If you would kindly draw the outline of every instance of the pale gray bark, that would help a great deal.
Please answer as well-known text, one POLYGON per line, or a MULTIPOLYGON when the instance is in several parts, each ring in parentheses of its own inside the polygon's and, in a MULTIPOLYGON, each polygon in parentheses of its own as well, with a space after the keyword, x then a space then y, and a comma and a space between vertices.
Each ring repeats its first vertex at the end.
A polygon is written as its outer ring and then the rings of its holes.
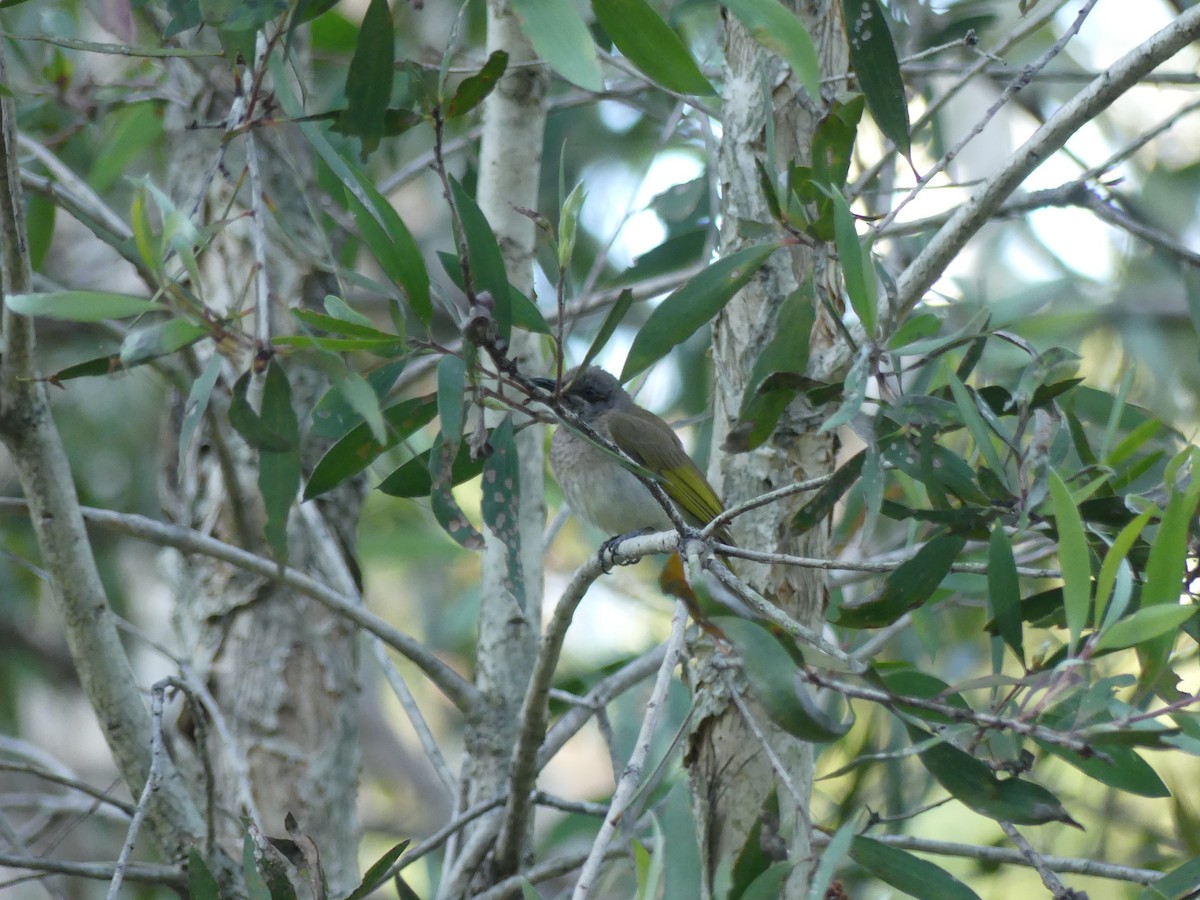
MULTIPOLYGON (((795 864, 784 896, 805 897, 812 860, 807 808, 812 776, 812 748, 777 730, 752 702, 748 708, 787 769, 795 794, 774 774, 771 762, 745 717, 732 705, 723 681, 702 656, 692 671, 698 713, 686 755, 701 846, 706 892, 711 892, 718 867, 728 866, 741 850, 756 822, 762 822, 764 851, 795 864), (764 804, 773 792, 779 797, 779 822, 764 816, 764 804)), ((727 19, 723 134, 718 163, 722 194, 722 253, 734 252, 746 243, 737 233, 738 220, 771 221, 753 161, 766 159, 767 105, 761 93, 764 83, 773 87, 772 106, 778 165, 807 160, 815 117, 799 83, 779 59, 760 47, 731 15, 727 19)), ((820 292, 835 273, 826 254, 792 247, 773 255, 758 276, 727 307, 714 326, 716 385, 714 448, 719 448, 734 422, 751 367, 770 335, 780 303, 810 275, 820 292)), ((712 473, 728 506, 783 486, 831 472, 837 445, 832 434, 817 434, 822 416, 798 401, 785 414, 770 441, 753 452, 714 458, 720 468, 712 473)), ((829 595, 823 571, 744 563, 738 566, 746 581, 801 623, 819 630, 829 595)), ((736 543, 749 548, 817 557, 826 556, 826 532, 819 528, 799 537, 789 533, 788 522, 804 498, 798 496, 757 509, 735 520, 732 530, 736 543)), ((816 42, 822 76, 842 74, 847 69, 846 44, 838 3, 793 3, 816 42)), ((811 339, 814 356, 829 348, 835 340, 832 324, 821 314, 811 339)))
MULTIPOLYGON (((0 374, 0 437, 12 457, 29 510, 43 565, 63 621, 68 646, 85 693, 96 714, 121 776, 134 796, 140 795, 151 771, 151 719, 118 632, 83 523, 71 469, 48 403, 45 382, 39 380, 34 357, 34 325, 31 319, 13 314, 6 304, 3 311, 0 374)), ((3 294, 29 292, 31 277, 17 155, 15 102, 11 96, 0 98, 0 251, 3 263, 3 294)), ((160 852, 170 861, 183 859, 192 845, 200 847, 204 829, 198 807, 170 759, 160 762, 158 790, 151 792, 146 820, 160 852)), ((0 55, 0 80, 6 80, 3 59, 0 55)), ((210 859, 214 869, 225 868, 221 860, 210 859)))
MULTIPOLYGON (((520 465, 519 527, 525 600, 524 609, 503 585, 507 575, 504 547, 488 532, 483 562, 482 593, 476 663, 476 684, 485 696, 478 716, 467 724, 466 758, 462 773, 464 807, 500 795, 506 790, 520 722, 519 715, 536 655, 541 614, 543 575, 541 536, 544 525, 544 428, 537 426, 524 429, 516 438, 520 465)), ((489 0, 487 53, 503 50, 509 53, 509 70, 484 104, 477 200, 498 239, 511 284, 528 294, 532 290, 535 225, 519 208, 537 208, 548 77, 545 67, 521 65, 537 58, 507 0, 489 0)), ((495 871, 480 871, 476 886, 494 883, 496 875, 511 874, 530 850, 523 832, 495 861, 495 871)), ((523 371, 540 374, 546 363, 535 338, 515 335, 511 353, 523 371)))
MULTIPOLYGON (((176 627, 190 664, 211 693, 228 729, 228 740, 211 727, 206 748, 216 774, 218 839, 240 855, 244 815, 258 816, 264 834, 285 837, 284 818, 290 812, 317 844, 331 892, 344 894, 357 884, 357 815, 359 659, 357 629, 344 618, 271 577, 251 574, 212 558, 167 552, 163 557, 175 593, 176 627)), ((227 358, 211 402, 213 409, 180 470, 174 469, 174 447, 168 451, 164 501, 175 521, 269 557, 262 532, 264 515, 257 491, 257 456, 227 425, 228 387, 251 363, 249 351, 227 358)), ((330 289, 274 227, 263 208, 248 216, 226 227, 201 258, 206 302, 217 311, 253 305, 255 278, 263 275, 268 292, 258 298, 262 323, 272 334, 290 330, 289 306, 316 303, 330 289), (265 230, 272 248, 264 272, 256 265, 255 229, 265 230)), ((190 106, 172 105, 167 120, 172 167, 169 193, 186 210, 204 189, 202 178, 217 158, 220 130, 185 130, 188 121, 224 121, 232 99, 230 85, 219 76, 178 61, 172 64, 174 96, 190 98, 190 106)), ((356 593, 349 555, 361 497, 361 484, 336 493, 316 508, 293 509, 289 529, 289 564, 344 593, 356 593)), ((306 149, 283 129, 259 129, 254 136, 264 192, 293 230, 305 236, 313 228, 300 186, 314 183, 306 149)), ((224 167, 204 194, 196 219, 203 224, 221 218, 247 158, 246 140, 230 140, 224 167)), ((295 366, 288 368, 294 402, 301 411, 310 407, 326 386, 314 374, 295 366)), ((245 184, 234 204, 235 213, 250 206, 245 184)), ((320 447, 305 446, 306 465, 310 467, 320 447)))

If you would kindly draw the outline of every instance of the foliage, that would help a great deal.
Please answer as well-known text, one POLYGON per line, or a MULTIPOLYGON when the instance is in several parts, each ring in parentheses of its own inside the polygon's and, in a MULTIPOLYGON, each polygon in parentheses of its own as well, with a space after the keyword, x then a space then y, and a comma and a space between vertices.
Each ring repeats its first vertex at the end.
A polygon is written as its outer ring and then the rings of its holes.
MULTIPOLYGON (((44 152, 23 159, 37 290, 5 297, 10 311, 38 318, 44 380, 64 389, 60 418, 72 448, 119 456, 132 472, 152 465, 146 433, 120 411, 134 389, 151 406, 164 382, 182 398, 177 459, 197 450, 205 426, 222 431, 256 459, 266 552, 281 577, 292 554, 288 522, 306 504, 364 477, 376 491, 360 530, 367 577, 405 581, 405 598, 384 614, 435 662, 403 645, 420 700, 454 721, 435 736, 447 748, 476 709, 455 699, 438 654, 470 668, 477 592, 471 563, 487 532, 503 544, 507 588, 522 608, 528 601, 516 513, 523 493, 516 444, 533 402, 563 412, 509 348, 526 335, 564 364, 623 361, 622 380, 676 385, 677 413, 705 409, 707 327, 776 254, 819 251, 838 264, 785 299, 754 359, 722 452, 786 451, 780 419, 796 403, 816 411, 812 431, 842 434, 843 455, 791 516, 792 534, 831 529, 829 625, 817 641, 776 621, 715 620, 745 690, 781 730, 818 746, 821 777, 809 810, 821 859, 814 882, 855 893, 876 880, 918 897, 972 897, 1013 891, 1044 852, 1085 857, 1098 851, 1067 828, 1098 836, 1116 879, 1152 884, 1146 896, 1182 896, 1196 887, 1194 811, 1183 787, 1200 746, 1195 687, 1199 633, 1194 594, 1200 454, 1189 441, 1200 375, 1195 346, 1199 306, 1176 269, 1198 262, 1181 242, 1198 173, 1184 146, 1141 152, 1148 124, 1112 113, 1109 136, 1055 157, 1073 175, 976 238, 976 253, 917 304, 896 306, 896 281, 948 214, 900 217, 893 193, 912 171, 930 174, 963 130, 962 111, 939 113, 943 84, 901 58, 935 49, 960 70, 980 42, 1022 54, 1020 37, 1049 44, 1062 31, 1050 15, 1015 23, 1010 4, 948 4, 939 12, 854 0, 841 3, 854 79, 824 92, 813 42, 801 19, 776 0, 725 3, 820 119, 800 158, 755 160, 770 220, 735 223, 749 248, 718 254, 713 114, 719 107, 717 4, 593 0, 594 17, 572 2, 513 0, 527 39, 555 74, 545 156, 560 163, 543 181, 535 296, 512 286, 501 244, 480 204, 473 129, 487 98, 513 69, 506 51, 483 52, 482 4, 466 4, 458 17, 372 0, 357 21, 335 3, 136 3, 140 38, 173 53, 180 39, 213 55, 173 60, 240 78, 242 116, 222 125, 230 145, 257 131, 286 131, 316 162, 306 193, 321 246, 311 248, 248 174, 213 166, 237 194, 236 208, 201 221, 188 199, 164 192, 164 95, 144 101, 132 85, 159 78, 155 60, 134 53, 107 72, 95 60, 123 49, 83 44, 83 9, 65 2, 52 11, 70 41, 43 34, 30 8, 13 8, 7 80, 26 136, 44 152), (207 266, 215 242, 248 217, 264 242, 302 246, 334 286, 317 309, 257 285, 221 308, 207 266), (644 202, 659 242, 630 259, 616 237, 612 172, 652 171, 662 161, 697 169, 644 202), (1081 230, 1102 219, 1152 242, 1092 248, 1113 270, 1082 271, 1045 219, 1003 221, 1041 207, 1073 206, 1081 230), (818 369, 809 344, 822 327, 840 340, 840 364, 818 369), (66 241, 102 247, 109 270, 71 268, 66 241), (990 853, 1014 826, 1037 826, 1029 852, 990 853), (951 862, 944 837, 962 829, 976 846, 973 859, 951 862), (1187 294, 1190 305, 1141 311, 1140 299, 1187 294), (304 401, 294 387, 322 377, 324 395, 304 401), (275 334, 260 323, 286 307, 286 324, 275 334), (107 88, 87 104, 78 98, 99 77, 107 88), (930 112, 910 122, 909 96, 930 112)), ((681 692, 668 707, 638 801, 623 814, 632 850, 607 869, 608 883, 641 896, 699 896, 670 859, 694 838, 694 824, 677 812, 683 778, 669 733, 688 719, 681 692)), ((599 728, 620 765, 631 755, 645 704, 617 676, 648 657, 666 631, 661 603, 640 635, 597 633, 610 644, 554 660, 551 730, 601 690, 599 728)), ((370 859, 357 898, 393 880, 400 897, 436 882, 444 848, 375 822, 391 849, 370 859)), ((255 827, 247 827, 243 870, 251 896, 287 896, 293 867, 255 827)), ((730 897, 775 897, 791 868, 748 846, 722 873, 730 897)), ((538 861, 593 843, 594 795, 560 801, 538 861)), ((5 729, 19 730, 18 684, 64 680, 32 655, 36 639, 1 659, 5 729)), ((29 535, 13 520, 2 577, 9 596, 31 597, 29 535)), ((83 498, 150 511, 151 499, 105 493, 103 459, 79 464, 83 498)), ((185 869, 192 896, 218 896, 217 869, 195 848, 185 869)), ((117 577, 118 549, 99 540, 117 609, 145 587, 117 577)), ((1045 73, 1024 114, 1045 119, 1064 89, 1045 73)), ((985 167, 930 180, 959 198, 985 167)), ((1085 68, 1063 56, 1064 78, 1085 68)))

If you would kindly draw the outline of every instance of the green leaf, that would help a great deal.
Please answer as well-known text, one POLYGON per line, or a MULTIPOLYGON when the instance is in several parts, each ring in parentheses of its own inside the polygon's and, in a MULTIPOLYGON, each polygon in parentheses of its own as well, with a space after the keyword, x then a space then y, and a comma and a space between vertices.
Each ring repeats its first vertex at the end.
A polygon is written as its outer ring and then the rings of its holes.
POLYGON ((46 293, 14 294, 3 298, 13 312, 23 315, 81 322, 94 322, 143 315, 147 313, 168 311, 166 306, 140 298, 123 294, 98 291, 73 291, 69 290, 46 293))
POLYGON ((783 895, 783 886, 792 872, 793 864, 789 862, 782 862, 773 864, 752 881, 740 896, 739 900, 776 900, 783 895))
POLYGON ((674 347, 683 342, 717 314, 736 293, 751 280, 767 259, 781 244, 771 243, 747 248, 719 260, 672 293, 653 311, 634 339, 621 375, 621 381, 627 381, 663 357, 674 347))
POLYGON ((346 186, 349 205, 367 245, 383 271, 392 282, 403 289, 410 308, 418 320, 428 328, 432 318, 432 304, 430 296, 430 278, 419 246, 397 212, 360 171, 351 168, 350 173, 357 182, 357 192, 346 186), (364 198, 369 203, 369 207, 363 203, 364 198))
POLYGON ((455 205, 462 223, 475 290, 487 290, 495 301, 494 314, 499 337, 507 341, 510 336, 512 323, 512 304, 506 270, 501 252, 492 228, 473 198, 469 196, 458 181, 451 177, 450 183, 455 205))
MULTIPOLYGON (((1056 821, 1080 827, 1069 815, 1055 796, 1037 784, 1013 777, 999 780, 985 763, 954 746, 942 741, 919 753, 920 759, 930 773, 950 794, 976 812, 994 819, 1019 824, 1043 824, 1056 821)), ((922 729, 907 725, 913 745, 922 745, 931 736, 922 729)))
POLYGON ((270 421, 252 408, 247 396, 253 374, 247 370, 235 383, 231 396, 230 408, 228 413, 230 425, 244 438, 249 445, 257 449, 284 453, 297 445, 297 437, 287 429, 279 430, 273 427, 274 419, 270 421))
POLYGON ((246 890, 249 900, 274 900, 256 866, 254 841, 248 830, 243 839, 242 871, 246 884, 246 890))
POLYGON ((973 396, 957 374, 947 365, 944 370, 953 395, 963 421, 986 463, 998 477, 1003 477, 1005 468, 991 439, 991 432, 984 421, 973 396))
POLYGON ((854 628, 875 628, 889 625, 906 612, 921 606, 933 595, 962 551, 966 541, 964 537, 954 534, 940 534, 930 540, 911 558, 903 563, 889 575, 879 596, 870 602, 850 608, 842 607, 833 622, 840 626, 854 628))
POLYGON ((168 355, 210 336, 210 329, 204 325, 199 325, 184 319, 172 319, 132 330, 123 339, 119 354, 121 364, 128 368, 136 366, 157 358, 168 355))
POLYGON ((1066 620, 1072 647, 1077 647, 1080 636, 1087 623, 1091 602, 1091 574, 1089 552, 1083 525, 1078 509, 1066 485, 1056 471, 1050 470, 1049 475, 1049 485, 1058 536, 1058 556, 1063 579, 1063 597, 1066 620))
POLYGON ((825 185, 840 193, 846 182, 851 162, 857 128, 864 106, 864 97, 860 94, 854 94, 844 101, 836 100, 818 124, 812 138, 812 180, 825 185))
POLYGON ((452 467, 454 451, 445 441, 440 433, 428 457, 436 467, 432 472, 433 480, 430 494, 431 508, 437 522, 454 541, 467 550, 480 551, 486 546, 483 535, 474 527, 453 496, 453 476, 452 467))
POLYGON ((1097 650, 1110 650, 1121 649, 1139 644, 1176 630, 1196 613, 1198 607, 1177 605, 1159 605, 1148 607, 1144 606, 1125 619, 1121 619, 1104 629, 1097 645, 1097 650))
MULTIPOLYGON (((378 485, 378 489, 386 495, 411 499, 430 495, 434 483, 430 470, 430 451, 426 451, 405 462, 393 471, 378 485)), ((451 468, 451 485, 457 485, 482 474, 485 462, 484 458, 472 459, 468 446, 464 444, 460 446, 451 468)))
POLYGON ((835 471, 830 478, 794 516, 791 523, 792 532, 797 536, 826 521, 836 505, 845 493, 859 478, 865 461, 866 451, 860 451, 835 471))
POLYGON ((221 900, 219 885, 197 850, 193 847, 189 852, 188 873, 188 886, 190 897, 194 900, 221 900))
MULTIPOLYGON (((522 292, 510 286, 508 295, 512 304, 511 312, 513 325, 528 331, 549 335, 551 330, 541 312, 533 301, 522 292)), ((451 281, 461 290, 465 290, 461 267, 457 255, 438 251, 437 255, 451 281)))
POLYGON ((1137 900, 1181 900, 1185 897, 1193 896, 1195 890, 1200 883, 1200 856, 1196 856, 1176 868, 1169 873, 1153 882, 1137 895, 1137 900))
POLYGON ((790 293, 781 306, 775 326, 767 343, 756 359, 744 393, 738 422, 729 438, 736 438, 736 448, 741 451, 751 450, 761 445, 772 434, 779 418, 796 393, 795 387, 783 384, 785 380, 771 377, 783 373, 803 377, 808 365, 811 331, 815 321, 816 313, 810 284, 790 293))
POLYGON ((869 248, 862 243, 857 234, 852 213, 840 191, 833 189, 828 192, 833 204, 835 239, 847 291, 852 307, 863 325, 869 339, 873 339, 877 322, 877 291, 875 271, 869 248))
POLYGON ((349 65, 345 86, 347 105, 337 120, 336 131, 359 137, 361 142, 361 155, 364 159, 377 148, 384 133, 385 114, 389 105, 392 91, 395 51, 393 20, 387 0, 371 0, 362 20, 354 54, 349 65))
POLYGON ((285 373, 277 361, 272 359, 267 368, 261 404, 261 422, 270 432, 284 435, 288 442, 288 448, 280 451, 259 448, 259 486, 266 514, 263 533, 281 567, 287 559, 287 525, 290 508, 295 500, 302 477, 299 443, 299 424, 291 400, 290 386, 285 373))
POLYGON ((344 900, 363 900, 389 879, 388 873, 394 864, 410 844, 408 839, 395 845, 368 868, 357 888, 348 895, 344 900))
POLYGON ((812 99, 820 99, 820 74, 816 51, 811 37, 799 18, 776 0, 727 0, 725 5, 741 22, 753 39, 785 60, 802 83, 812 99))
POLYGON ((1092 756, 1086 758, 1075 752, 1052 743, 1034 739, 1044 751, 1062 759, 1091 778, 1101 783, 1135 795, 1153 798, 1170 796, 1170 791, 1148 763, 1130 748, 1107 744, 1102 751, 1111 761, 1092 756))
POLYGON ((580 182, 573 189, 564 202, 559 221, 558 236, 558 261, 560 269, 565 272, 569 266, 574 250, 576 239, 579 214, 587 195, 584 182, 580 182))
POLYGON ((383 410, 382 414, 387 430, 387 440, 377 440, 369 424, 365 422, 353 428, 325 452, 313 470, 305 487, 303 499, 308 500, 328 491, 362 471, 387 449, 396 445, 432 420, 437 410, 436 400, 433 394, 402 401, 383 410))
POLYGON ((348 406, 364 420, 370 429, 374 438, 382 444, 386 439, 386 427, 382 416, 379 398, 372 387, 362 375, 352 370, 347 370, 344 375, 335 381, 334 385, 344 398, 348 406))
POLYGON ((297 319, 312 328, 335 334, 372 341, 392 343, 402 340, 400 336, 379 330, 363 316, 362 321, 352 321, 346 318, 331 316, 295 307, 291 311, 297 319))
POLYGON ((573 0, 513 0, 512 5, 517 14, 522 31, 529 39, 538 55, 554 70, 571 82, 588 91, 599 91, 603 89, 603 81, 594 41, 573 0))
POLYGON ((751 621, 729 617, 718 617, 712 621, 737 648, 748 680, 756 698, 772 721, 790 734, 812 743, 824 743, 836 740, 845 734, 854 722, 853 717, 839 723, 817 704, 804 685, 797 683, 797 663, 767 630, 751 621))
POLYGON ((885 15, 877 0, 842 0, 843 19, 847 30, 850 61, 872 115, 880 129, 906 159, 911 158, 910 129, 906 95, 896 52, 885 15))
POLYGON ((213 353, 201 374, 192 384, 185 404, 178 445, 178 466, 183 470, 187 453, 191 444, 192 437, 204 414, 222 365, 222 357, 217 353, 213 353))
POLYGON ((619 50, 640 70, 654 81, 672 91, 680 94, 713 95, 715 90, 701 72, 686 45, 669 25, 643 0, 592 0, 592 9, 605 31, 619 50))
POLYGON ((1013 651, 1019 661, 1024 662, 1021 613, 1021 594, 1012 546, 1001 522, 996 520, 989 541, 988 568, 988 580, 989 602, 993 618, 1000 636, 1013 651))
POLYGON ((505 548, 506 576, 501 586, 512 594, 521 610, 525 609, 527 599, 521 560, 521 548, 518 518, 520 499, 520 471, 511 416, 506 416, 502 424, 492 431, 489 441, 493 451, 483 467, 481 511, 485 525, 505 548))
POLYGON ((1193 472, 1193 482, 1186 491, 1173 491, 1169 499, 1153 541, 1146 566, 1145 581, 1141 596, 1141 605, 1176 604, 1184 590, 1183 582, 1187 569, 1188 537, 1189 527, 1196 510, 1200 490, 1196 485, 1196 476, 1193 472))
POLYGON ((133 103, 124 108, 118 107, 103 117, 104 138, 97 142, 98 151, 86 179, 88 184, 99 193, 104 194, 127 172, 140 154, 160 140, 164 131, 162 108, 158 102, 133 103))
POLYGON ((446 353, 439 362, 437 370, 438 388, 437 386, 438 412, 443 437, 452 452, 456 450, 462 433, 464 408, 464 392, 466 377, 466 364, 461 357, 446 353))
POLYGON ((581 369, 588 367, 597 355, 607 344, 634 302, 633 291, 627 288, 621 291, 617 299, 609 311, 583 359, 580 364, 581 369))
POLYGON ((494 89, 505 72, 509 58, 508 53, 502 50, 496 50, 490 54, 488 59, 481 69, 461 82, 446 108, 446 117, 450 119, 462 116, 480 104, 494 89))
POLYGON ((825 900, 828 888, 838 868, 849 852, 855 829, 854 820, 850 819, 842 824, 830 839, 821 855, 820 861, 813 876, 807 900, 825 900))
POLYGON ((1127 557, 1134 544, 1154 514, 1154 508, 1149 508, 1126 524, 1114 539, 1105 555, 1096 584, 1095 599, 1095 621, 1098 628, 1106 622, 1109 604, 1117 579, 1120 565, 1127 557))
POLYGON ((843 386, 843 399, 838 409, 821 424, 818 433, 823 433, 833 430, 849 423, 858 415, 865 401, 874 357, 870 347, 864 344, 859 350, 854 361, 847 373, 843 386))
POLYGON ((811 283, 794 291, 784 300, 769 339, 756 358, 743 395, 742 406, 743 411, 769 376, 776 373, 783 372, 804 376, 808 364, 811 332, 816 316, 811 283))
POLYGON ((853 860, 882 881, 919 900, 979 900, 979 896, 966 885, 935 864, 902 850, 860 835, 855 837, 851 845, 850 854, 853 860))
MULTIPOLYGON (((336 440, 342 437, 353 427, 363 421, 362 416, 349 405, 341 391, 332 386, 313 408, 310 421, 310 435, 317 437, 336 440)), ((398 359, 374 368, 366 374, 366 379, 377 399, 381 403, 407 364, 408 359, 398 359)))

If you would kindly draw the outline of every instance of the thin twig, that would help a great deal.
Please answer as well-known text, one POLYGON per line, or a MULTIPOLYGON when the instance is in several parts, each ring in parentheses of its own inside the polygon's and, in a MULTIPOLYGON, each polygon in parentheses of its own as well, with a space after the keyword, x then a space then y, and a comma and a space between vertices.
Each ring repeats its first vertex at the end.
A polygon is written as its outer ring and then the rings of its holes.
POLYGON ((906 314, 934 283, 967 242, 1032 171, 1085 123, 1103 111, 1147 73, 1200 37, 1200 5, 1184 10, 1172 23, 1132 50, 1111 66, 1108 71, 1062 106, 1010 158, 955 214, 924 247, 918 256, 899 277, 896 286, 896 314, 906 314))
POLYGON ((586 900, 594 889, 596 880, 600 873, 609 844, 642 778, 642 771, 665 703, 673 672, 679 660, 688 616, 685 605, 677 600, 665 657, 660 667, 633 750, 617 784, 606 816, 594 840, 574 889, 573 900, 586 900))
POLYGON ((1044 885, 1052 894, 1055 900, 1067 900, 1078 896, 1075 891, 1066 888, 1062 881, 1050 867, 1045 859, 1038 853, 1034 849, 1011 822, 1001 821, 999 823, 1002 829, 1026 860, 1038 873, 1044 885))
MULTIPOLYGON (((286 586, 313 599, 365 629, 417 665, 465 715, 470 715, 480 700, 477 688, 434 655, 418 641, 362 607, 358 598, 347 597, 296 569, 286 568, 281 572, 276 561, 257 555, 185 527, 162 523, 140 515, 116 513, 109 510, 84 507, 80 510, 89 523, 148 542, 208 556, 269 579, 277 579, 286 586)), ((22 498, 0 498, 0 509, 24 509, 28 505, 22 498)))
POLYGON ((127 831, 126 838, 119 855, 107 894, 107 900, 114 900, 118 897, 133 848, 149 807, 149 801, 153 791, 157 790, 161 776, 163 761, 166 755, 166 749, 163 741, 162 722, 165 691, 169 682, 161 681, 153 686, 151 692, 151 763, 148 775, 127 831))
POLYGON ((1009 83, 990 107, 974 124, 969 132, 944 154, 931 169, 921 175, 912 190, 893 207, 876 227, 876 233, 887 227, 907 204, 916 197, 928 182, 947 167, 972 140, 980 134, 991 120, 1008 101, 1031 82, 1034 76, 1061 52, 1078 31, 1098 0, 1087 0, 1073 21, 1059 38, 1039 59, 1023 68, 1019 75, 1009 83))

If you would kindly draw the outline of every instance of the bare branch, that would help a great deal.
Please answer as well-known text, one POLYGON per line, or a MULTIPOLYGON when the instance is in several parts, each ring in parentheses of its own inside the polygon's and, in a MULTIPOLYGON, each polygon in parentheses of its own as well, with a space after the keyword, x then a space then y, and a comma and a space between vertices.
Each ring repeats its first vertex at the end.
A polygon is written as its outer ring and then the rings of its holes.
POLYGON ((1051 153, 1060 148, 1079 127, 1105 109, 1155 67, 1200 37, 1200 7, 1190 7, 1173 22, 1123 57, 1055 113, 972 198, 962 205, 951 219, 931 240, 897 280, 895 313, 906 313, 916 304, 967 242, 1027 176, 1051 153))

